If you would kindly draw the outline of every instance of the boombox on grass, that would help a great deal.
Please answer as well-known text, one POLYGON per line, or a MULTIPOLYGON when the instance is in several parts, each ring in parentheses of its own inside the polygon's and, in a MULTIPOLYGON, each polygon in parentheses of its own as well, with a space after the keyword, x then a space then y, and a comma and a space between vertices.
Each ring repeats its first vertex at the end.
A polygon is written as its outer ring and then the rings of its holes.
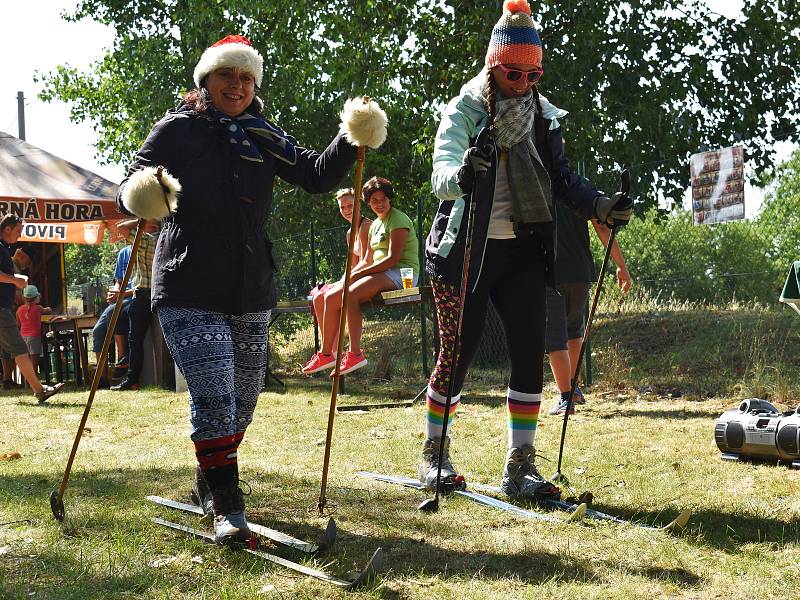
POLYGON ((722 453, 722 458, 726 460, 738 460, 748 458, 786 462, 793 468, 800 468, 800 406, 790 411, 782 412, 768 401, 754 398, 742 401, 738 408, 726 411, 718 420, 715 427, 715 441, 722 453))

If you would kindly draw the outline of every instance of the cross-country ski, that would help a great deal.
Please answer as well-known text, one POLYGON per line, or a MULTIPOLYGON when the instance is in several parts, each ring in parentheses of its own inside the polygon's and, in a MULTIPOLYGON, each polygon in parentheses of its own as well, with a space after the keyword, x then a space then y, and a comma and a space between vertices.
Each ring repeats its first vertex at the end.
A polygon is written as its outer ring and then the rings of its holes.
MULTIPOLYGON (((323 581, 345 589, 355 589, 373 583, 376 579, 383 566, 383 552, 381 548, 376 549, 366 566, 357 577, 351 580, 344 580, 318 570, 283 558, 265 551, 247 547, 240 547, 242 551, 294 571, 323 581)), ((215 536, 211 533, 184 525, 172 522, 159 518, 153 518, 154 523, 173 530, 182 532, 210 543, 215 543, 215 536)))
MULTIPOLYGON (((311 543, 300 540, 280 531, 248 521, 249 530, 259 536, 264 537, 280 544, 308 554, 321 554, 330 550, 333 546, 336 536, 336 526, 333 519, 329 519, 327 526, 317 543, 311 543)), ((163 506, 204 517, 203 509, 196 505, 173 500, 151 495, 145 498, 151 502, 163 506)))
MULTIPOLYGON (((648 530, 671 532, 678 532, 683 530, 686 526, 691 516, 691 511, 687 510, 682 511, 671 521, 665 525, 661 526, 655 526, 646 524, 639 521, 626 519, 605 513, 587 506, 584 512, 585 516, 592 519, 611 522, 616 524, 633 526, 648 530)), ((541 500, 541 505, 555 509, 568 511, 574 511, 580 504, 563 500, 549 499, 541 500)), ((484 484, 472 483, 471 486, 476 490, 496 495, 503 495, 501 487, 484 484)))
MULTIPOLYGON (((557 523, 562 521, 551 514, 530 510, 484 494, 467 490, 453 489, 451 493, 468 499, 479 504, 498 509, 522 517, 532 519, 557 523)), ((387 475, 360 471, 357 475, 382 482, 394 484, 418 490, 425 491, 425 486, 420 481, 412 478, 387 475)), ((587 508, 585 504, 573 506, 565 522, 576 522, 581 520, 586 512, 587 508)))

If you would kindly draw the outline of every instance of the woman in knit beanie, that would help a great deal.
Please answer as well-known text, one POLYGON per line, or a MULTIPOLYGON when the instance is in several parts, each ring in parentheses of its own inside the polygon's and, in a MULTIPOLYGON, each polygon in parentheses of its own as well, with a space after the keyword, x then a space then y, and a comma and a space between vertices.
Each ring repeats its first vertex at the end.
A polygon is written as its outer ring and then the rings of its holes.
POLYGON ((432 490, 436 486, 439 446, 443 444, 441 472, 443 485, 464 485, 449 458, 449 436, 442 437, 445 418, 449 427, 460 400, 466 373, 479 345, 490 298, 504 325, 512 370, 507 390, 508 450, 501 486, 507 495, 536 498, 557 497, 561 492, 538 473, 534 463, 534 443, 542 392, 545 320, 545 287, 553 283, 556 202, 563 202, 585 219, 596 218, 605 223, 623 224, 630 217, 630 200, 609 199, 573 173, 564 155, 562 132, 558 119, 568 114, 552 105, 539 93, 536 85, 543 74, 542 45, 526 0, 506 0, 502 16, 494 26, 481 73, 466 84, 445 110, 437 132, 433 159, 432 188, 440 201, 426 245, 426 269, 431 278, 439 325, 440 351, 427 391, 426 434, 418 478, 432 490), (467 245, 470 249, 466 296, 461 298, 461 281, 467 245), (463 317, 459 349, 454 353, 454 337, 462 301, 463 317), (487 127, 490 141, 478 148, 476 138, 487 127), (476 202, 474 224, 467 228, 470 201, 476 202), (444 413, 452 376, 450 410, 444 413))

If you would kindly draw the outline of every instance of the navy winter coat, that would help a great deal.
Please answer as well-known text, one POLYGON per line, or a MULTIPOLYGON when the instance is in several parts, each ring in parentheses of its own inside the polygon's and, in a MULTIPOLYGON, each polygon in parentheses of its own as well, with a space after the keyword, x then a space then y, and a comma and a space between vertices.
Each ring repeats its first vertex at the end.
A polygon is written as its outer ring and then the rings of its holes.
MULTIPOLYGON (((182 185, 177 211, 165 219, 155 252, 152 286, 152 307, 171 306, 195 307, 236 315, 271 309, 276 303, 276 265, 265 227, 271 210, 274 180, 276 176, 311 193, 327 192, 337 187, 356 159, 357 149, 339 134, 322 154, 298 146, 296 164, 290 165, 263 151, 263 164, 244 160, 233 151, 224 127, 185 104, 175 110, 169 111, 153 128, 136 156, 128 174, 149 166, 164 166, 182 185)), ((128 213, 121 201, 121 192, 127 180, 120 185, 119 208, 128 213)))

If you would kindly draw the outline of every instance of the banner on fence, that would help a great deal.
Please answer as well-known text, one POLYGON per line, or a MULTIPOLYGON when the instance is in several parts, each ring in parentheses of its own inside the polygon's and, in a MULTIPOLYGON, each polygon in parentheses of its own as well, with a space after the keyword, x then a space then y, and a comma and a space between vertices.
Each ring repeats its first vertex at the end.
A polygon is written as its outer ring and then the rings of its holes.
POLYGON ((694 225, 718 223, 744 219, 745 213, 744 172, 743 149, 740 145, 718 150, 693 154, 690 160, 690 173, 692 189, 692 199, 693 221, 694 225))

